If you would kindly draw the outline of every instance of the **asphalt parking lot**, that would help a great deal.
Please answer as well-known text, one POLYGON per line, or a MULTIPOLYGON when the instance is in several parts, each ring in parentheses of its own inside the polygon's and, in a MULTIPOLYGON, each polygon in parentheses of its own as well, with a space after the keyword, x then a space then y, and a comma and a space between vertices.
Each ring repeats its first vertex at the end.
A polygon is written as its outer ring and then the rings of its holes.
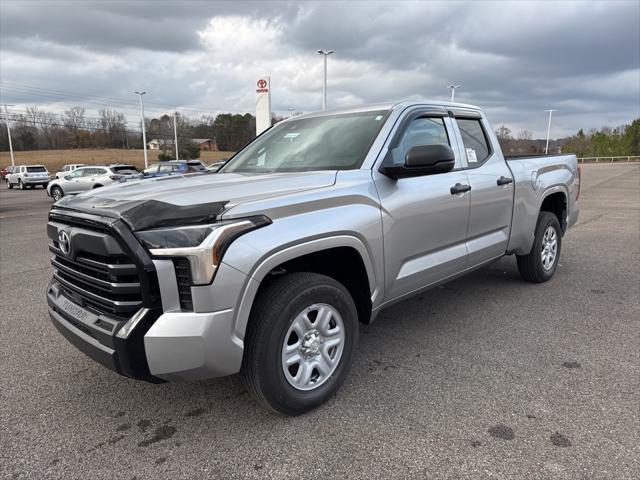
POLYGON ((236 376, 189 384, 150 385, 123 378, 86 358, 55 331, 48 318, 44 292, 51 273, 45 230, 46 215, 51 202, 43 190, 0 190, 1 367, 0 408, 0 478, 321 478, 531 478, 640 479, 640 165, 587 165, 583 167, 580 221, 564 238, 560 268, 552 281, 538 286, 520 281, 513 257, 505 258, 471 275, 385 310, 373 325, 361 328, 361 338, 351 374, 336 396, 319 410, 292 419, 261 410, 249 397, 236 376))

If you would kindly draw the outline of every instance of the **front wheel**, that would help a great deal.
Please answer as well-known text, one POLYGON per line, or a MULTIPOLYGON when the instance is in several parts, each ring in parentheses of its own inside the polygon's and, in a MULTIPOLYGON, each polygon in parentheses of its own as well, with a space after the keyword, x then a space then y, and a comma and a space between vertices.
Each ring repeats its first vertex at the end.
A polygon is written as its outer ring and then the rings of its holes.
POLYGON ((13 186, 9 180, 7 178, 6 183, 7 190, 8 189, 13 189, 13 186))
POLYGON ((245 352, 241 374, 245 385, 254 398, 266 406, 278 412, 289 415, 297 415, 315 408, 332 396, 344 381, 349 371, 358 334, 358 319, 355 305, 349 293, 343 285, 329 277, 313 273, 292 273, 277 277, 259 294, 253 307, 245 341, 245 352))
POLYGON ((54 186, 51 190, 51 195, 54 201, 56 201, 56 202, 62 198, 63 198, 64 194, 61 188, 56 186, 54 186))
POLYGON ((25 190, 25 186, 21 179, 19 179, 18 185, 20 190, 25 190))
POLYGON ((522 278, 528 281, 536 283, 540 283, 548 281, 554 274, 558 266, 561 249, 561 230, 560 225, 556 216, 549 212, 541 212, 537 222, 535 233, 534 243, 530 252, 528 255, 517 256, 517 263, 520 274, 522 278))

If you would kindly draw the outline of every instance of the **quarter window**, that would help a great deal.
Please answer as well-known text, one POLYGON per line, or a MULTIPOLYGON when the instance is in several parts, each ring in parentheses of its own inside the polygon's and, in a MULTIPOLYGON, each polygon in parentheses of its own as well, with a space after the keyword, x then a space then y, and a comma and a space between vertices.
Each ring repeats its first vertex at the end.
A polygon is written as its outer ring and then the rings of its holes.
POLYGON ((479 119, 456 119, 457 123, 462 139, 466 154, 468 166, 472 168, 485 162, 488 158, 490 154, 490 148, 485 134, 479 119))
POLYGON ((403 134, 399 143, 392 151, 393 165, 399 165, 404 164, 407 152, 414 146, 435 145, 440 144, 449 145, 449 141, 443 119, 439 117, 421 117, 413 120, 409 125, 403 134))

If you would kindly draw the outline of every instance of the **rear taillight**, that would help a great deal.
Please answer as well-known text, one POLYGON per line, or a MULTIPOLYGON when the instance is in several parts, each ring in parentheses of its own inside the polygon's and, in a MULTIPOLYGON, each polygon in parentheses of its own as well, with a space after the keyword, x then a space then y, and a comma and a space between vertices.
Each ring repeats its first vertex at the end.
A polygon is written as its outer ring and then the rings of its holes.
POLYGON ((28 173, 24 173, 24 177, 28 177, 30 175, 28 173))
POLYGON ((114 180, 119 180, 123 177, 120 175, 110 175, 109 177, 110 179, 116 181, 114 180))
POLYGON ((581 183, 581 168, 578 164, 577 169, 578 177, 577 182, 578 180, 578 188, 576 196, 576 201, 579 199, 581 183))

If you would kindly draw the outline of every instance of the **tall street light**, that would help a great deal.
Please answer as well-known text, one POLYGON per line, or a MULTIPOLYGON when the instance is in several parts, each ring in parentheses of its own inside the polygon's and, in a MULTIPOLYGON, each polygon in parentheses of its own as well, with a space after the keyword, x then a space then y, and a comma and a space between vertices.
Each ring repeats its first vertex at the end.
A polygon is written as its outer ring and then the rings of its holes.
POLYGON ((145 121, 144 116, 144 112, 143 95, 146 94, 146 91, 140 92, 137 91, 133 92, 140 96, 141 116, 142 129, 143 139, 144 158, 144 162, 145 170, 148 166, 147 145, 146 140, 145 121))
POLYGON ((292 117, 294 112, 295 112, 295 108, 288 108, 289 113, 289 117, 292 117))
POLYGON ((326 104, 327 82, 327 57, 332 54, 335 53, 334 50, 318 50, 317 53, 323 56, 324 71, 323 94, 322 106, 322 110, 326 110, 326 104))
POLYGON ((12 142, 10 126, 9 121, 9 116, 7 107, 10 106, 15 106, 13 105, 9 105, 5 104, 4 106, 4 110, 6 119, 6 123, 8 138, 10 153, 12 166, 15 166, 14 154, 12 146, 12 142))
POLYGON ((550 109, 548 110, 544 110, 548 112, 549 112, 548 125, 547 131, 546 140, 545 154, 548 154, 549 141, 550 137, 550 129, 551 125, 552 113, 558 110, 550 109))
POLYGON ((455 92, 456 89, 462 86, 460 85, 450 84, 452 85, 448 85, 448 88, 451 89, 451 102, 454 102, 455 92))
POLYGON ((174 111, 173 120, 174 132, 174 136, 175 152, 176 156, 175 159, 177 160, 179 159, 178 154, 178 146, 177 125, 177 117, 178 113, 174 111))

